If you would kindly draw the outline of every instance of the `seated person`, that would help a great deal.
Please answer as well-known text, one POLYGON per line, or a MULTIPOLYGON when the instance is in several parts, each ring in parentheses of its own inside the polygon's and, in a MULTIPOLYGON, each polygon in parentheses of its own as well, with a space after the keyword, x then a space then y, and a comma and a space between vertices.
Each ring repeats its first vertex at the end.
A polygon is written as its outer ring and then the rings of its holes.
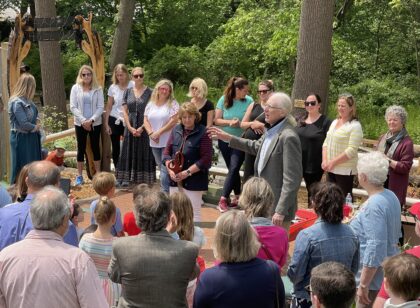
POLYGON ((54 150, 49 153, 45 160, 50 161, 59 167, 61 172, 65 167, 64 164, 64 154, 66 150, 65 148, 65 144, 62 140, 58 140, 54 142, 54 150))
POLYGON ((411 254, 403 253, 386 259, 383 264, 384 276, 384 286, 390 297, 386 301, 384 307, 387 308, 416 308, 420 307, 420 303, 419 299, 420 295, 420 259, 411 254))
MULTIPOLYGON (((107 172, 98 172, 94 177, 92 183, 94 189, 96 193, 98 193, 100 197, 107 197, 110 199, 114 196, 115 192, 115 188, 116 180, 115 176, 111 173, 107 172)), ((116 213, 116 221, 111 230, 112 235, 115 236, 120 237, 125 235, 123 229, 121 218, 121 211, 117 206, 116 213)), ((91 218, 91 224, 96 224, 94 216, 94 212, 97 204, 100 198, 98 198, 92 202, 90 206, 91 218)))
POLYGON ((311 301, 314 308, 348 308, 352 307, 356 293, 356 287, 355 276, 347 267, 340 263, 336 262, 325 262, 313 268, 311 272, 311 276, 309 288, 309 291, 311 295, 311 301))
MULTIPOLYGON (((137 226, 133 210, 125 214, 123 220, 123 230, 130 236, 136 235, 140 233, 141 229, 137 226)), ((133 204, 138 196, 143 195, 143 193, 149 190, 150 190, 150 186, 147 184, 143 183, 138 185, 133 188, 133 204)))

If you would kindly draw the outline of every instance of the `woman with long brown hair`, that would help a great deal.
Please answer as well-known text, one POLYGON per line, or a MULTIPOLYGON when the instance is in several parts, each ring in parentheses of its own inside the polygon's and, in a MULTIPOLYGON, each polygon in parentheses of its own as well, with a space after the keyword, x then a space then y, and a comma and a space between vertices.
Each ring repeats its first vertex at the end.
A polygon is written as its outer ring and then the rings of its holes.
MULTIPOLYGON (((232 135, 239 137, 243 133, 243 129, 239 126, 242 120, 248 107, 253 101, 251 97, 247 95, 249 90, 249 83, 246 79, 238 77, 232 77, 228 82, 223 95, 219 100, 216 107, 214 124, 220 126, 223 131, 232 135)), ((239 197, 241 190, 241 182, 239 172, 245 157, 244 152, 236 149, 230 148, 227 142, 219 140, 218 145, 227 166, 228 172, 223 188, 222 194, 218 206, 220 212, 225 212, 229 209, 228 206, 237 207, 239 197), (230 196, 233 189, 235 196, 231 201, 230 196)))

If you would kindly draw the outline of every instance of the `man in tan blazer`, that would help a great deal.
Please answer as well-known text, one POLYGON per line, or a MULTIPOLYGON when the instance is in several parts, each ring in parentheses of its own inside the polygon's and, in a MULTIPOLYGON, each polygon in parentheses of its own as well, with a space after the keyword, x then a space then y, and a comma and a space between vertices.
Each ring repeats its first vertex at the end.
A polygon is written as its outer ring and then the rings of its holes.
POLYGON ((142 229, 142 233, 136 236, 126 237, 117 239, 113 244, 112 258, 108 270, 111 281, 122 284, 122 293, 117 307, 164 307, 183 308, 187 307, 186 298, 186 290, 189 281, 196 277, 196 260, 198 253, 198 246, 191 242, 173 239, 165 229, 170 217, 171 207, 169 196, 162 192, 151 191, 138 197, 135 201, 135 213, 137 225, 142 229))
POLYGON ((264 110, 265 116, 265 120, 268 125, 267 129, 263 136, 258 140, 250 140, 233 136, 226 133, 215 127, 209 128, 209 133, 213 136, 225 141, 229 142, 229 146, 256 155, 255 167, 255 175, 262 177, 269 182, 274 193, 276 206, 272 219, 273 224, 284 227, 287 231, 297 209, 297 195, 300 185, 302 177, 301 146, 299 138, 294 129, 295 121, 290 113, 293 106, 290 98, 287 94, 278 92, 273 94, 268 100, 264 110))

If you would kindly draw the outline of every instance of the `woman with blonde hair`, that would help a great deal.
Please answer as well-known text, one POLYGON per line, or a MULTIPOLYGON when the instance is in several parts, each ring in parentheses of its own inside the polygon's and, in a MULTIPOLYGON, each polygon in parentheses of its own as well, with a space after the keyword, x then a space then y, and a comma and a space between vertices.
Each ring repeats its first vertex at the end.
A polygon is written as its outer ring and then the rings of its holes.
POLYGON ((94 213, 95 220, 98 227, 93 233, 85 233, 80 240, 79 247, 91 257, 97 269, 101 284, 110 307, 116 307, 121 293, 121 284, 113 283, 108 276, 108 266, 111 260, 112 248, 112 244, 115 239, 111 233, 112 227, 116 220, 116 205, 107 197, 101 197, 95 208, 94 213))
POLYGON ((33 101, 33 98, 35 94, 36 84, 35 78, 30 73, 24 73, 19 78, 14 88, 8 104, 8 111, 10 122, 11 170, 10 184, 14 184, 21 168, 30 162, 42 159, 41 152, 41 137, 40 133, 41 125, 38 119, 38 111, 33 101))
POLYGON ((357 173, 358 149, 362 141, 363 135, 362 127, 360 123, 357 119, 356 104, 354 97, 350 94, 343 94, 338 97, 337 106, 338 117, 331 123, 322 147, 322 162, 321 166, 323 170, 327 172, 327 180, 337 184, 342 190, 346 197, 349 192, 352 196, 353 181, 354 177, 357 173))
POLYGON ((176 124, 178 120, 177 115, 179 108, 179 103, 175 100, 173 92, 173 83, 167 79, 162 79, 156 84, 151 96, 150 102, 146 108, 144 118, 144 128, 149 136, 150 140, 150 144, 156 163, 160 169, 160 174, 161 190, 165 192, 169 193, 169 180, 166 167, 162 162, 163 151, 168 141, 172 129, 176 124))
POLYGON ((108 90, 108 101, 106 106, 105 119, 104 124, 106 132, 110 135, 112 147, 112 157, 115 170, 117 170, 120 153, 120 140, 124 133, 125 126, 123 109, 122 105, 123 101, 123 95, 126 90, 133 87, 134 82, 129 80, 129 74, 127 68, 124 64, 117 64, 113 70, 112 79, 112 84, 108 90))
POLYGON ((100 142, 100 136, 102 124, 102 115, 104 108, 104 99, 103 92, 97 81, 95 73, 91 67, 87 65, 83 65, 79 70, 75 85, 73 85, 70 95, 70 109, 74 116, 74 124, 76 133, 77 147, 77 164, 78 174, 75 185, 80 185, 84 182, 82 173, 87 140, 89 134, 91 147, 93 154, 95 172, 101 171, 100 167, 101 163, 100 142))
POLYGON ((148 86, 144 84, 144 70, 140 67, 136 67, 132 69, 131 75, 134 86, 127 89, 122 98, 122 107, 126 129, 124 133, 124 139, 122 149, 116 174, 117 181, 124 186, 131 184, 137 184, 142 183, 153 184, 156 180, 156 170, 155 163, 149 141, 149 137, 145 129, 144 120, 144 115, 150 99, 152 91, 148 86))
POLYGON ((271 214, 273 212, 274 202, 274 194, 269 184, 265 179, 258 177, 252 177, 244 184, 242 193, 239 200, 239 204, 242 210, 243 209, 251 224, 257 232, 261 247, 258 253, 257 257, 268 260, 273 260, 281 269, 286 262, 288 251, 288 236, 286 231, 282 227, 276 226, 272 223, 271 214))
POLYGON ((204 271, 200 276, 194 296, 194 307, 284 307, 285 299, 284 287, 280 275, 279 268, 273 261, 256 258, 260 247, 257 236, 244 214, 239 211, 231 211, 219 217, 216 223, 214 249, 215 256, 221 263, 204 271))
POLYGON ((208 89, 206 82, 201 78, 195 77, 190 84, 189 89, 187 96, 191 98, 191 102, 195 104, 201 114, 200 124, 205 125, 203 126, 209 127, 213 125, 214 113, 214 106, 212 102, 207 99, 208 89))
POLYGON ((182 105, 179 112, 179 118, 181 123, 175 126, 170 135, 165 149, 163 155, 163 161, 168 171, 170 178, 170 192, 171 194, 177 191, 181 190, 190 198, 194 211, 194 221, 197 222, 201 221, 201 214, 202 196, 204 191, 208 190, 208 173, 211 166, 212 145, 211 140, 206 132, 206 127, 200 123, 200 114, 194 103, 188 102, 182 105), (171 169, 171 161, 179 151, 183 154, 184 160, 179 172, 171 169))

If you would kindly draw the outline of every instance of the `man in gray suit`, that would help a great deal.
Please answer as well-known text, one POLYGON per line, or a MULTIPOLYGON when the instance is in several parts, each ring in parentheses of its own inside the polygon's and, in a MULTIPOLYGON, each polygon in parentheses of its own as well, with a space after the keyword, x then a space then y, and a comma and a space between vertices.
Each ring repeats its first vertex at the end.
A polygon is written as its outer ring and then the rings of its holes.
POLYGON ((197 276, 196 260, 198 253, 198 246, 191 242, 173 239, 165 229, 170 217, 171 205, 169 197, 163 192, 150 191, 136 198, 134 211, 137 225, 142 229, 142 233, 136 236, 121 238, 114 241, 111 261, 108 270, 109 276, 112 281, 122 284, 122 293, 117 307, 166 307, 183 308, 187 307, 186 298, 186 290, 189 281, 197 276))
POLYGON ((302 177, 302 159, 301 146, 299 138, 294 129, 295 121, 291 113, 293 105, 290 98, 287 94, 278 92, 273 94, 268 100, 264 110, 265 116, 265 120, 268 125, 267 129, 263 136, 258 140, 249 140, 230 135, 215 127, 208 128, 209 133, 214 137, 229 142, 230 147, 242 150, 257 156, 254 167, 256 176, 260 176, 269 182, 274 193, 276 206, 272 218, 273 224, 284 227, 287 231, 297 209, 297 195, 300 185, 302 177))

